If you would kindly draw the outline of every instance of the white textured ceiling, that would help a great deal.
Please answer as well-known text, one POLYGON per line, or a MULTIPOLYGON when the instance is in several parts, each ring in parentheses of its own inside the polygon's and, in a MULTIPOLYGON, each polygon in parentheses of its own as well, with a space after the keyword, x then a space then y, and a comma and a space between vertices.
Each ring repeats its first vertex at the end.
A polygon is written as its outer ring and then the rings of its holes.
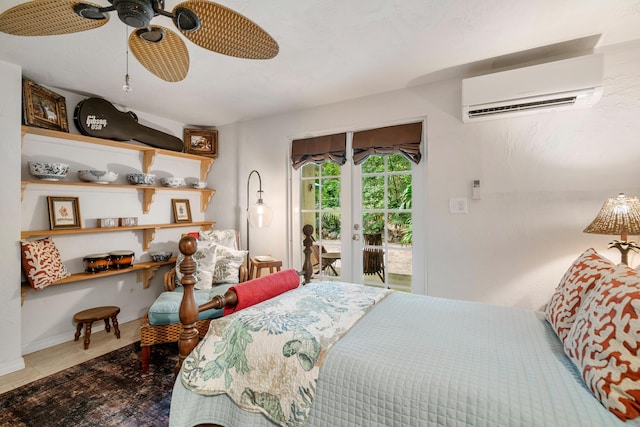
MULTIPOLYGON (((525 61, 541 55, 561 55, 595 47, 601 47, 640 39, 640 0, 264 0, 254 1, 225 0, 218 2, 252 19, 276 39, 280 47, 280 53, 272 60, 257 61, 227 57, 201 48, 185 39, 190 55, 190 70, 186 80, 169 84, 151 74, 130 57, 129 70, 134 91, 126 95, 121 88, 124 80, 126 27, 115 15, 101 28, 68 35, 40 37, 18 37, 0 33, 0 59, 23 66, 23 75, 41 84, 104 98, 135 111, 144 111, 191 125, 212 126, 325 104, 415 85, 454 75, 462 75, 525 61)), ((22 2, 12 0, 0 0, 0 12, 22 2)), ((152 22, 174 29, 169 18, 158 16, 152 22)), ((179 1, 166 1, 166 9, 171 10, 179 1)), ((93 0, 107 6, 107 0, 93 0)))

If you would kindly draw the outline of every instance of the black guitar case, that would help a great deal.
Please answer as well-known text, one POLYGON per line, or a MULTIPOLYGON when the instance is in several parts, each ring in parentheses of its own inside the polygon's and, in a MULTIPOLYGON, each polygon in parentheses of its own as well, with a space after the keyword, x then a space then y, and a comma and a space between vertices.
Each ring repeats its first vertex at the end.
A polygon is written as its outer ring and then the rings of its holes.
POLYGON ((184 148, 183 140, 171 135, 139 124, 137 117, 134 112, 123 112, 119 110, 108 101, 102 98, 92 97, 81 101, 76 107, 74 113, 74 120, 77 127, 82 134, 94 137, 119 141, 135 140, 153 147, 182 152, 184 148))

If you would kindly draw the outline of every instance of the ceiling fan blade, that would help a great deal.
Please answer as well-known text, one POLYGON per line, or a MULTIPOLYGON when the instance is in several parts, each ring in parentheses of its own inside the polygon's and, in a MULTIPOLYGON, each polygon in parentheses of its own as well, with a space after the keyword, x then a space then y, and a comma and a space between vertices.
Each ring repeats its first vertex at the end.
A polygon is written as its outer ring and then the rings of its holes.
MULTIPOLYGON (((74 12, 74 6, 80 2, 76 0, 37 0, 20 4, 0 14, 0 31, 9 34, 23 36, 41 36, 67 34, 97 28, 105 24, 110 19, 90 19, 84 18, 74 12)), ((102 6, 86 3, 98 7, 102 6)))
POLYGON ((256 24, 242 15, 226 7, 216 3, 204 0, 192 0, 178 4, 173 10, 174 16, 179 13, 180 8, 185 8, 194 12, 200 20, 200 27, 192 31, 180 31, 184 36, 194 43, 206 49, 230 56, 251 59, 270 59, 276 56, 279 51, 278 43, 266 32, 256 24))
POLYGON ((129 46, 131 51, 138 61, 149 71, 161 79, 168 82, 177 82, 182 80, 186 77, 189 67, 189 54, 185 44, 178 34, 162 26, 152 25, 150 33, 162 35, 161 41, 150 41, 143 39, 146 29, 134 30, 129 37, 129 46))

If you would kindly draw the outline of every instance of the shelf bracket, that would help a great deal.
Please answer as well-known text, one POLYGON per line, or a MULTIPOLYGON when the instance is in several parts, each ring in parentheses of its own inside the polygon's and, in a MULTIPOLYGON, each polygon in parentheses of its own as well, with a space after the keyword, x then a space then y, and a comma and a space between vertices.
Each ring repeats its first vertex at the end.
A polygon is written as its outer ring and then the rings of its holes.
POLYGON ((157 230, 157 228, 145 228, 143 231, 144 235, 143 236, 143 249, 145 252, 149 250, 151 242, 152 242, 155 237, 157 230))
POLYGON ((213 159, 211 158, 204 158, 200 160, 202 161, 201 162, 200 179, 204 181, 206 178, 211 168, 213 163, 213 159))
POLYGON ((155 159, 156 153, 157 155, 157 150, 145 150, 143 153, 143 172, 146 173, 150 173, 151 167, 155 159))
MULTIPOLYGON (((153 277, 158 269, 159 269, 159 265, 155 265, 157 266, 151 266, 137 273, 141 273, 142 277, 143 288, 147 288, 150 286, 150 282, 153 277)), ((140 282, 140 275, 139 274, 136 281, 140 282)))
POLYGON ((150 209, 150 207, 154 199, 156 190, 154 189, 156 188, 144 188, 143 191, 143 212, 144 214, 148 214, 150 209))
POLYGON ((207 207, 209 204, 213 196, 214 192, 213 190, 202 190, 201 195, 201 204, 200 208, 201 212, 205 212, 207 207))
POLYGON ((28 184, 26 183, 28 182, 21 181, 21 201, 23 201, 24 192, 28 184))

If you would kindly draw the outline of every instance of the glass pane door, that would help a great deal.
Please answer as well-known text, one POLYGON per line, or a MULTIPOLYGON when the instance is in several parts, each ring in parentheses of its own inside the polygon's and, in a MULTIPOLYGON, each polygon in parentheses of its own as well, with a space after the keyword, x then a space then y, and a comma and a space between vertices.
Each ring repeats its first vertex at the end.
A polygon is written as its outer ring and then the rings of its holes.
POLYGON ((370 156, 359 168, 360 179, 354 179, 354 184, 361 186, 353 189, 359 195, 360 205, 354 209, 354 214, 359 211, 358 216, 354 218, 354 224, 360 224, 361 233, 362 269, 362 283, 411 292, 412 280, 413 248, 412 241, 412 163, 400 154, 383 156, 370 156))
POLYGON ((312 262, 314 275, 322 280, 341 278, 342 262, 341 227, 342 223, 341 198, 342 188, 341 167, 331 162, 326 162, 319 165, 315 164, 305 164, 301 170, 301 187, 300 204, 302 224, 311 224, 314 228, 312 252, 312 262))

